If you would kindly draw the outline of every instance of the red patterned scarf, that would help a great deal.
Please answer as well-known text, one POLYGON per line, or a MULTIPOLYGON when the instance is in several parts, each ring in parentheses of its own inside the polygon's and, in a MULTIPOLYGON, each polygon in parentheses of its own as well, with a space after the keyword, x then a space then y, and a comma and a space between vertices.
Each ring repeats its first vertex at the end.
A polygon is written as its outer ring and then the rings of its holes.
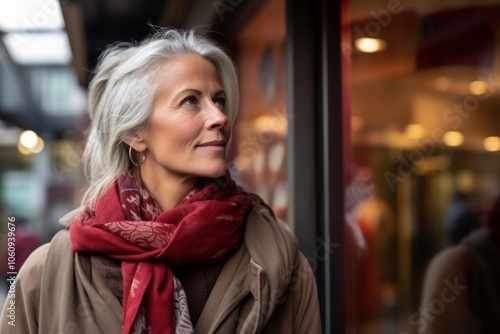
POLYGON ((252 205, 251 198, 239 190, 228 174, 222 178, 205 181, 192 196, 187 198, 178 206, 162 213, 157 203, 146 190, 139 187, 134 177, 127 173, 122 175, 113 186, 96 203, 95 212, 88 208, 82 211, 70 228, 70 235, 74 251, 98 253, 110 258, 121 260, 121 269, 123 277, 123 299, 124 311, 122 333, 129 334, 141 304, 145 306, 148 325, 151 333, 173 333, 175 325, 173 300, 174 288, 174 277, 169 265, 178 265, 190 263, 208 263, 221 260, 226 257, 241 244, 246 217, 252 205))

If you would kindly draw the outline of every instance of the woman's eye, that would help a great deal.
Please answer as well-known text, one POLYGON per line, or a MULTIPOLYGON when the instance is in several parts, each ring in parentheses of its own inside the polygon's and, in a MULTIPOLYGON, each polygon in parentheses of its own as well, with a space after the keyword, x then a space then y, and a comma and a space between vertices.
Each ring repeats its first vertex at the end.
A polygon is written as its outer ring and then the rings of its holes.
POLYGON ((213 100, 216 105, 222 110, 224 109, 226 103, 226 99, 224 98, 216 98, 213 100))
POLYGON ((194 96, 190 96, 182 100, 181 104, 196 105, 198 101, 197 100, 194 96))

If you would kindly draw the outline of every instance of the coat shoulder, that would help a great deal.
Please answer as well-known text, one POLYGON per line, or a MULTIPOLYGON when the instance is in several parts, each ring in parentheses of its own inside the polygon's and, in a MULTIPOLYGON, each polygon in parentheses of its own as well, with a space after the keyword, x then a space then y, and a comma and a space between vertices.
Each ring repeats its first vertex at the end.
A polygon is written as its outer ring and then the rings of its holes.
POLYGON ((297 250, 297 239, 287 224, 276 218, 271 208, 264 203, 258 196, 253 194, 251 195, 254 205, 247 219, 247 229, 246 233, 251 232, 256 235, 259 234, 266 233, 270 234, 271 240, 275 244, 283 246, 283 245, 287 245, 291 252, 297 250))

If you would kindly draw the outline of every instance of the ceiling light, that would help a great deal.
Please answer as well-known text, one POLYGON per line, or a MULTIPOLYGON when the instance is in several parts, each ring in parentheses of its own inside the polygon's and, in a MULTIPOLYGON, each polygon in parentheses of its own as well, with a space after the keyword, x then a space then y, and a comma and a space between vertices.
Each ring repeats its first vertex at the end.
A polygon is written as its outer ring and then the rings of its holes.
POLYGON ((9 33, 4 36, 3 39, 9 53, 15 62, 24 65, 39 65, 43 64, 62 65, 66 65, 70 63, 72 58, 70 46, 67 34, 63 30, 58 32, 26 34, 14 33, 9 33))
POLYGON ((22 132, 19 138, 18 147, 19 152, 25 155, 40 153, 44 147, 44 142, 33 130, 27 130, 22 132))
POLYGON ((472 94, 477 95, 481 95, 485 93, 487 88, 485 83, 482 81, 474 81, 469 84, 469 90, 472 94))
POLYGON ((53 0, 24 0, 20 1, 4 0, 0 0, 0 30, 7 32, 22 31, 32 32, 46 30, 58 30, 64 28, 64 22, 59 1, 53 0))
POLYGON ((384 40, 375 38, 368 38, 362 37, 364 38, 359 38, 355 40, 354 45, 355 43, 355 48, 359 51, 367 53, 373 53, 382 51, 386 49, 387 44, 384 40))
POLYGON ((499 151, 500 149, 500 137, 494 136, 489 136, 491 137, 486 137, 483 141, 483 145, 486 151, 493 152, 499 151))
POLYGON ((444 134, 443 139, 444 143, 449 146, 455 147, 460 146, 464 142, 464 138, 463 134, 457 131, 449 131, 444 134))

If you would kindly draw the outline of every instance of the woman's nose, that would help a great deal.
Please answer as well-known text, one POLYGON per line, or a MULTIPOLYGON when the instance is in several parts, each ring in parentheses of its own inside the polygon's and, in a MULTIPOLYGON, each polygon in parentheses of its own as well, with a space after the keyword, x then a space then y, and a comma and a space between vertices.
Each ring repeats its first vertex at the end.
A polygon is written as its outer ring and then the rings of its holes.
POLYGON ((209 103, 208 112, 208 121, 207 123, 209 128, 224 128, 228 123, 228 118, 227 116, 220 107, 213 102, 212 101, 209 103))

